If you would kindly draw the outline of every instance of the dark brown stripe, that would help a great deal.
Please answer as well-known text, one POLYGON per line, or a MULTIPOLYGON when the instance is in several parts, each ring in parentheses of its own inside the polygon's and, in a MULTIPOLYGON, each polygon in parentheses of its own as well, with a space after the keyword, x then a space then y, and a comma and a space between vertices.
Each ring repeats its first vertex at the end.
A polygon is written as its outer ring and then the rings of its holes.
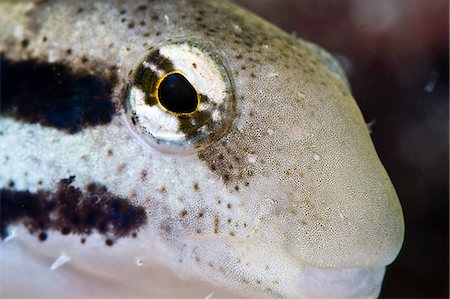
POLYGON ((8 116, 29 123, 38 123, 44 126, 52 127, 66 131, 72 134, 80 131, 85 127, 106 124, 110 122, 114 113, 114 106, 110 96, 116 80, 115 76, 107 80, 88 74, 75 73, 65 65, 57 63, 52 64, 39 62, 35 60, 17 61, 11 61, 0 54, 1 64, 1 100, 0 115, 8 116))
POLYGON ((61 180, 55 193, 40 191, 36 193, 25 191, 17 191, 10 189, 1 189, 1 237, 5 238, 8 234, 8 226, 14 224, 21 223, 27 227, 32 234, 36 234, 43 242, 46 238, 42 238, 48 230, 57 230, 63 235, 73 234, 88 235, 95 231, 106 236, 110 240, 122 237, 135 235, 137 231, 147 220, 145 209, 141 206, 135 206, 127 199, 116 196, 107 191, 106 187, 93 183, 89 184, 84 191, 71 186, 74 176, 67 179, 61 180))

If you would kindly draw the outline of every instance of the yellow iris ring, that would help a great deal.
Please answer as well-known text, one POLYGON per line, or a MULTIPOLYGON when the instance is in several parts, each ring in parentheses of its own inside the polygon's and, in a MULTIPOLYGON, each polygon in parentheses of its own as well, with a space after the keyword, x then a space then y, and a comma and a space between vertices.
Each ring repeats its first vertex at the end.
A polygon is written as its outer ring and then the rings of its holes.
POLYGON ((156 83, 154 94, 157 104, 162 110, 170 114, 174 115, 178 117, 189 117, 196 113, 198 110, 200 106, 201 101, 200 96, 196 88, 191 84, 194 89, 196 93, 197 99, 197 104, 195 110, 191 112, 187 113, 177 113, 169 110, 165 107, 164 107, 160 101, 159 96, 159 88, 161 83, 164 79, 170 75, 175 74, 179 74, 186 78, 188 77, 183 73, 179 71, 173 71, 167 73, 160 77, 156 83))

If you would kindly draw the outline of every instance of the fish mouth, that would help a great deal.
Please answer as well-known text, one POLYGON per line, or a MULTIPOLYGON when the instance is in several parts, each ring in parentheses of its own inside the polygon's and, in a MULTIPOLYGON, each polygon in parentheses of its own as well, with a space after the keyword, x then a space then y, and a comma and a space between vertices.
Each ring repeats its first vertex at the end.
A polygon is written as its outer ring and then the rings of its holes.
POLYGON ((295 285, 297 289, 297 293, 300 298, 377 298, 379 295, 385 271, 385 267, 356 268, 330 269, 332 268, 320 268, 308 265, 302 273, 296 278, 295 285))

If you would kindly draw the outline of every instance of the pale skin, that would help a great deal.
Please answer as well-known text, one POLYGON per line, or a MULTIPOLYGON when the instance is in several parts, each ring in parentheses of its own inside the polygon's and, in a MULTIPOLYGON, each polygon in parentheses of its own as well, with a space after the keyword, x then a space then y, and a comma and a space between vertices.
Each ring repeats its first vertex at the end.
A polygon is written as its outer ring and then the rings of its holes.
POLYGON ((61 187, 61 181, 73 176, 70 186, 86 192, 88 184, 95 183, 105 187, 108 193, 144 210, 147 218, 132 233, 111 236, 94 228, 89 234, 75 233, 77 227, 70 227, 67 234, 53 222, 39 241, 40 231, 33 232, 22 217, 8 224, 8 234, 1 244, 2 296, 128 296, 152 298, 203 298, 214 292, 213 298, 351 298, 372 298, 378 296, 386 266, 394 260, 401 247, 404 230, 402 210, 394 188, 376 153, 362 115, 342 77, 320 55, 322 50, 293 37, 229 2, 214 1, 135 1, 51 1, 40 4, 4 2, 0 4, 0 51, 11 63, 23 61, 66 65, 71 71, 115 80, 107 100, 113 103, 114 110, 110 120, 72 132, 11 112, 0 115, 1 188, 12 192, 27 191, 33 194, 54 193, 61 187), (184 75, 197 92, 199 103, 195 111, 180 115, 166 106, 157 89, 170 72, 184 75))

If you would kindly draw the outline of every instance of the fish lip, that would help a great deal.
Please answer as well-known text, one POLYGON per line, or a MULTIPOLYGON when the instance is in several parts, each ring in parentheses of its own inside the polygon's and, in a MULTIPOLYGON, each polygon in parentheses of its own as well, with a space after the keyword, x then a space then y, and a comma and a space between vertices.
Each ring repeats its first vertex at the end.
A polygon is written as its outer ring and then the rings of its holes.
POLYGON ((297 295, 301 298, 377 298, 380 293, 385 271, 385 266, 377 267, 333 268, 323 268, 310 265, 306 265, 301 274, 295 278, 294 284, 296 288, 297 295))

